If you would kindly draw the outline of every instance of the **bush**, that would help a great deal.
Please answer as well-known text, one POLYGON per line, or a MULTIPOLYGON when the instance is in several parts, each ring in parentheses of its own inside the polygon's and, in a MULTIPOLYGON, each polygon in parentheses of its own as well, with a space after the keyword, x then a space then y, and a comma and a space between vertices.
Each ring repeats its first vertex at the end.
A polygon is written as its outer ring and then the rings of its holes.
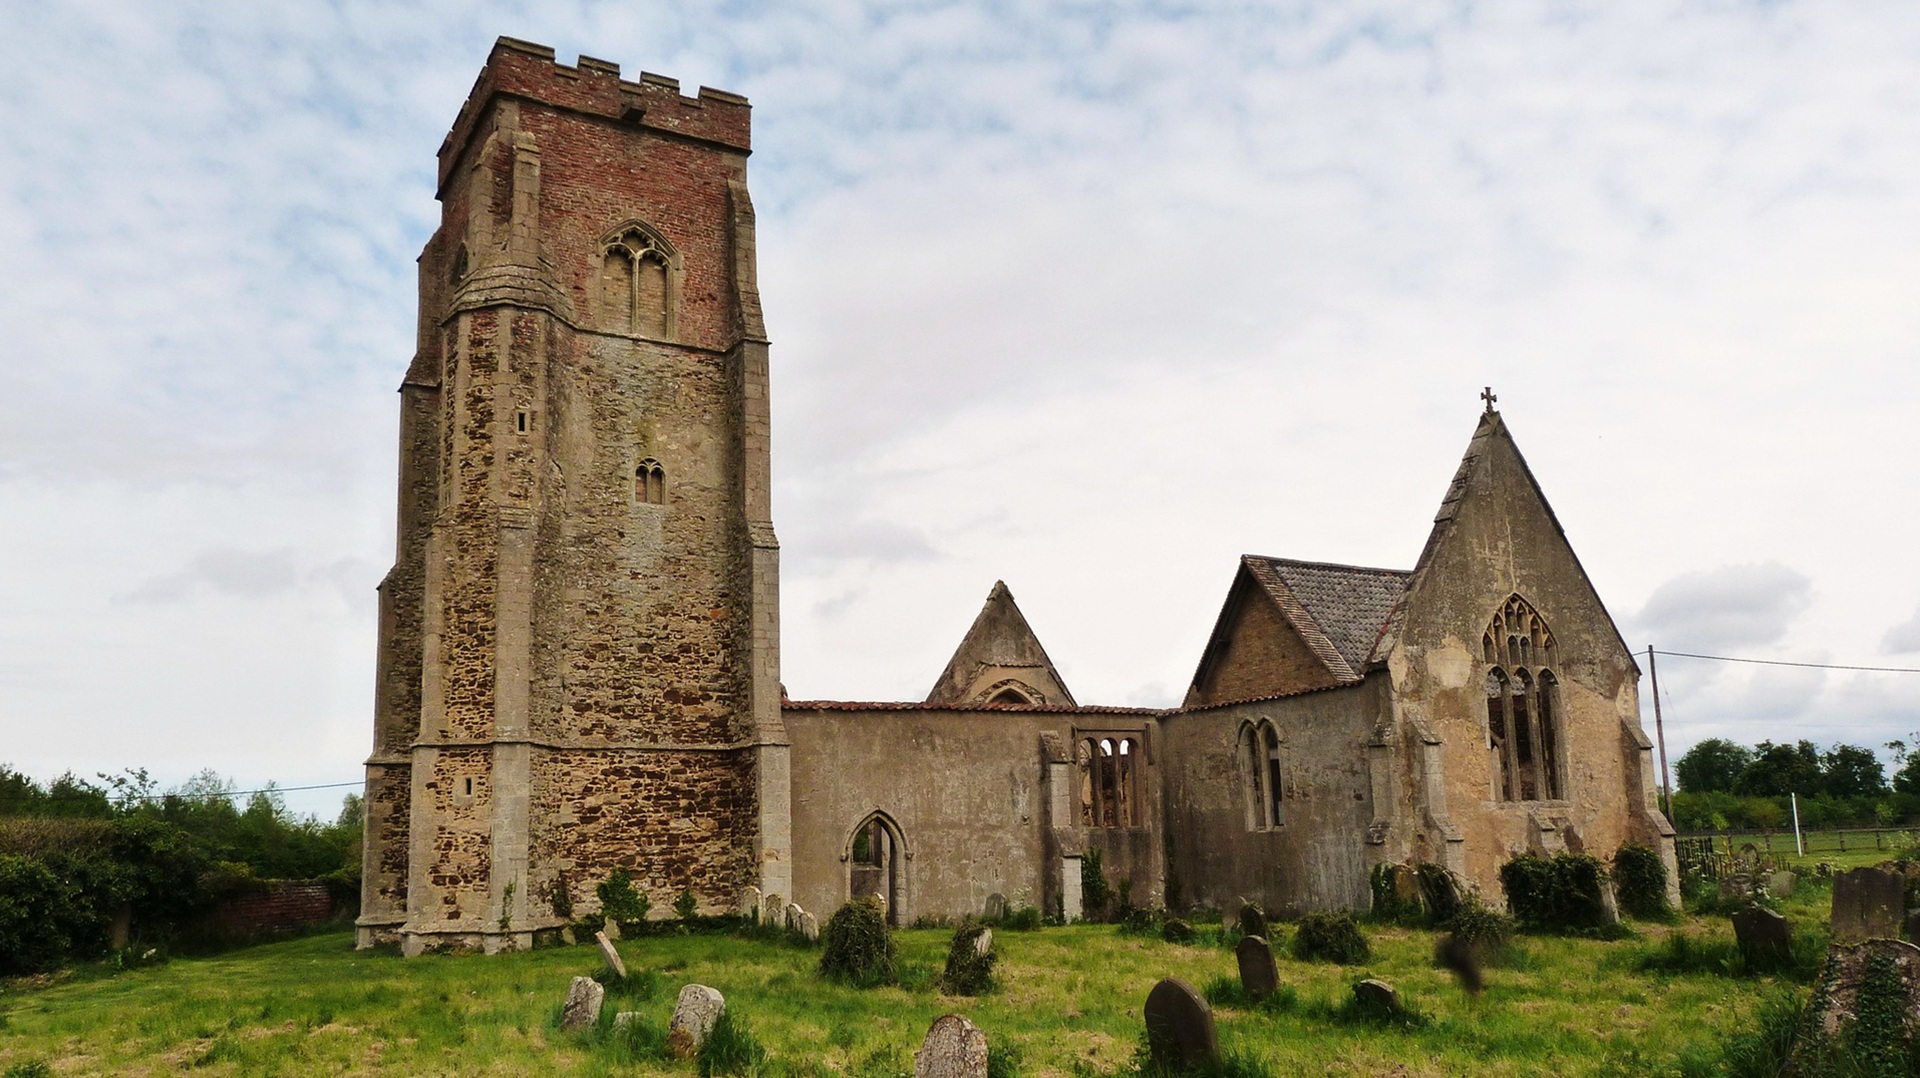
POLYGON ((822 932, 823 950, 819 970, 827 978, 859 987, 872 987, 897 980, 897 951, 895 942, 877 904, 866 898, 846 903, 832 915, 822 932))
POLYGON ((1001 928, 1018 931, 1033 931, 1042 927, 1043 918, 1038 906, 1023 906, 1011 911, 1000 923, 1001 928))
POLYGON ((990 948, 983 953, 978 949, 978 942, 987 930, 985 926, 975 923, 965 923, 953 933, 941 982, 942 988, 950 994, 972 996, 984 995, 995 987, 993 969, 998 957, 990 948))
POLYGON ((1120 924, 1121 934, 1145 936, 1157 936, 1162 933, 1167 914, 1166 910, 1146 907, 1134 907, 1126 910, 1120 924))
POLYGON ((1605 885, 1605 866, 1597 859, 1587 854, 1561 853, 1550 860, 1530 854, 1514 858, 1502 866, 1500 873, 1510 911, 1523 927, 1533 931, 1562 932, 1601 928, 1605 923, 1602 889, 1605 885))
POLYGON ((1375 865, 1369 876, 1371 895, 1371 915, 1378 920, 1391 923, 1413 923, 1424 916, 1423 904, 1417 899, 1402 898, 1395 884, 1397 871, 1401 866, 1389 863, 1375 865))
POLYGON ((1088 850, 1083 856, 1081 862, 1081 883, 1083 916, 1090 920, 1097 920, 1103 917, 1112 898, 1112 891, 1103 871, 1102 854, 1097 850, 1088 850))
POLYGON ((1501 956, 1509 945, 1514 926, 1513 919, 1476 901, 1465 903, 1447 922, 1439 927, 1470 947, 1484 961, 1501 956))
POLYGON ((1435 924, 1444 924, 1458 913, 1464 904, 1458 886, 1451 873, 1441 865, 1423 861, 1415 868, 1420 883, 1429 922, 1435 924))
POLYGON ((1667 895, 1668 880, 1665 864, 1654 850, 1641 844, 1625 844, 1617 851, 1614 858, 1613 876, 1621 909, 1635 917, 1652 920, 1665 920, 1672 914, 1667 895))
POLYGON ((630 871, 623 868, 614 871, 596 886, 596 894, 601 904, 601 913, 605 919, 618 925, 625 934, 631 926, 635 932, 644 926, 650 907, 650 897, 634 888, 630 871))
POLYGON ((697 899, 690 888, 685 890, 675 899, 674 908, 677 917, 683 922, 693 918, 697 909, 697 899))
POLYGON ((1296 958, 1307 960, 1322 960, 1348 965, 1364 962, 1372 956, 1370 946, 1350 912, 1312 912, 1301 919, 1292 944, 1292 952, 1296 958))

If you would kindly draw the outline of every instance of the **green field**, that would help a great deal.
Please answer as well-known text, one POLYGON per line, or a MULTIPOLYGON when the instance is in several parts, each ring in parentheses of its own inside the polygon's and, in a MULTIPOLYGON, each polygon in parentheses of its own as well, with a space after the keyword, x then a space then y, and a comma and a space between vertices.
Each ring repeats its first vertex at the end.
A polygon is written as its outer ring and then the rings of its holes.
MULTIPOLYGON (((116 1075, 501 1074, 693 1074, 693 1066, 634 1060, 617 1045, 557 1031, 557 1012, 571 976, 596 972, 600 960, 591 945, 496 956, 437 956, 414 959, 353 952, 346 934, 329 934, 118 973, 83 970, 64 980, 10 983, 0 994, 0 1074, 116 1075)), ((1365 966, 1343 967, 1281 958, 1282 980, 1298 993, 1298 1003, 1284 1013, 1217 1007, 1223 1043, 1286 1074, 1503 1075, 1664 1073, 1685 1055, 1708 1059, 1727 1034, 1751 1024, 1756 1003, 1782 986, 1770 978, 1637 972, 1634 963, 1678 930, 1711 939, 1731 939, 1725 918, 1686 918, 1676 926, 1640 925, 1627 941, 1522 936, 1517 958, 1489 972, 1489 990, 1471 999, 1432 963, 1433 932, 1368 925, 1376 957, 1365 966), (1369 974, 1391 980, 1427 1021, 1412 1030, 1350 1023, 1335 1009, 1354 981, 1369 974)), ((771 1074, 911 1075, 913 1051, 935 1016, 959 1011, 1019 1054, 1021 1075, 1124 1074, 1141 1036, 1141 1003, 1157 978, 1175 974, 1198 986, 1234 974, 1233 953, 1214 942, 1189 947, 1120 934, 1112 925, 997 932, 1002 988, 980 999, 943 996, 932 984, 951 932, 930 928, 899 933, 908 986, 861 990, 825 983, 814 972, 818 951, 716 935, 648 937, 619 944, 630 970, 654 972, 657 989, 645 1000, 609 998, 607 1011, 632 1009, 664 1028, 679 986, 695 981, 719 988, 769 1054, 771 1074)), ((1816 881, 1794 894, 1787 911, 1798 923, 1823 923, 1829 891, 1816 881)))

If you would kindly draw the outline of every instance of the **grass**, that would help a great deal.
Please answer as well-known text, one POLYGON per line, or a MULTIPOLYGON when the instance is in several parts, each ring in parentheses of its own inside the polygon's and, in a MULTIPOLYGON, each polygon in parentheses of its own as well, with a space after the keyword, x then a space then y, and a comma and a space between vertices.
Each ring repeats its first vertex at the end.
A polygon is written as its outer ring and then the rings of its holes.
MULTIPOLYGON (((559 1033, 556 1019, 571 976, 593 974, 601 964, 591 945, 496 956, 398 956, 353 952, 345 934, 318 936, 118 973, 95 968, 53 984, 9 984, 0 993, 0 1075, 611 1074, 697 1074, 696 1064, 662 1061, 658 1045, 680 986, 695 981, 720 989, 738 1018, 743 1041, 765 1051, 759 1074, 907 1075, 925 1029, 942 1013, 962 1012, 989 1033, 998 1075, 1096 1076, 1134 1074, 1143 1000, 1157 978, 1173 974, 1210 989, 1224 1044, 1245 1074, 1673 1074, 1754 1029, 1755 1015, 1769 999, 1805 990, 1776 976, 1732 976, 1722 967, 1732 936, 1726 919, 1685 916, 1674 925, 1642 925, 1634 941, 1525 936, 1515 961, 1487 970, 1487 991, 1471 999, 1433 962, 1434 932, 1368 924, 1373 957, 1351 967, 1281 959, 1281 995, 1260 1008, 1238 996, 1234 957, 1211 926, 1190 946, 1088 925, 996 934, 998 990, 977 998, 941 995, 937 977, 952 931, 927 929, 899 932, 901 985, 864 989, 828 983, 815 974, 818 950, 711 935, 646 937, 618 944, 633 982, 609 992, 603 1029, 579 1036, 559 1033), (1393 982, 1417 1020, 1382 1024, 1350 1007, 1352 983, 1369 975, 1393 982), (622 1039, 611 1035, 611 1016, 624 1009, 642 1015, 622 1039), (1689 939, 1668 949, 1673 932, 1689 939)), ((1788 903, 1788 915, 1803 924, 1824 922, 1828 888, 1807 880, 1788 903)))

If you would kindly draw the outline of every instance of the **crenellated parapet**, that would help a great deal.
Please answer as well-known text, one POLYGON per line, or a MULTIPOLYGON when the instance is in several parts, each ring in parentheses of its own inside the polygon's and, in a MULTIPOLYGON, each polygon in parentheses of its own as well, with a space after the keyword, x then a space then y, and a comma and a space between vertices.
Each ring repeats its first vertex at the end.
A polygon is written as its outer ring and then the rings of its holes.
POLYGON ((750 105, 745 97, 702 86, 695 97, 683 96, 677 79, 643 72, 638 82, 622 79, 618 64, 581 55, 573 67, 558 63, 553 48, 500 36, 439 152, 438 184, 441 194, 476 131, 489 103, 498 95, 516 98, 682 138, 717 144, 742 153, 750 152, 750 105))

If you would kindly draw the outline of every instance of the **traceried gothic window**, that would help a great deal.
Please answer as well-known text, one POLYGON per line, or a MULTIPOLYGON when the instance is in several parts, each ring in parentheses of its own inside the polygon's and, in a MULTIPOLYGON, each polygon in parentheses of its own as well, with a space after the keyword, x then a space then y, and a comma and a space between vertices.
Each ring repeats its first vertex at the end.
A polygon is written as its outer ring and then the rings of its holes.
POLYGON ((1077 743, 1076 758, 1080 779, 1081 824, 1088 827, 1125 828, 1142 826, 1139 745, 1134 738, 1113 735, 1085 736, 1077 743))
POLYGON ((624 226, 601 243, 600 312, 602 326, 609 331, 670 340, 676 336, 679 294, 680 257, 671 245, 654 230, 636 222, 624 226))
POLYGON ((1285 772, 1279 737, 1271 721, 1264 719, 1242 727, 1239 749, 1245 786, 1248 826, 1250 830, 1269 830, 1284 823, 1283 801, 1286 789, 1285 772))
POLYGON ((640 462, 636 469, 634 479, 634 495, 637 502, 644 504, 664 504, 666 500, 664 487, 665 483, 665 474, 663 468, 658 461, 649 458, 640 462))
POLYGON ((1557 656, 1555 641, 1543 618, 1522 598, 1515 594, 1504 602, 1483 635, 1483 659, 1488 668, 1485 685, 1489 749, 1496 774, 1495 791, 1500 801, 1555 800, 1562 796, 1559 754, 1557 656))

